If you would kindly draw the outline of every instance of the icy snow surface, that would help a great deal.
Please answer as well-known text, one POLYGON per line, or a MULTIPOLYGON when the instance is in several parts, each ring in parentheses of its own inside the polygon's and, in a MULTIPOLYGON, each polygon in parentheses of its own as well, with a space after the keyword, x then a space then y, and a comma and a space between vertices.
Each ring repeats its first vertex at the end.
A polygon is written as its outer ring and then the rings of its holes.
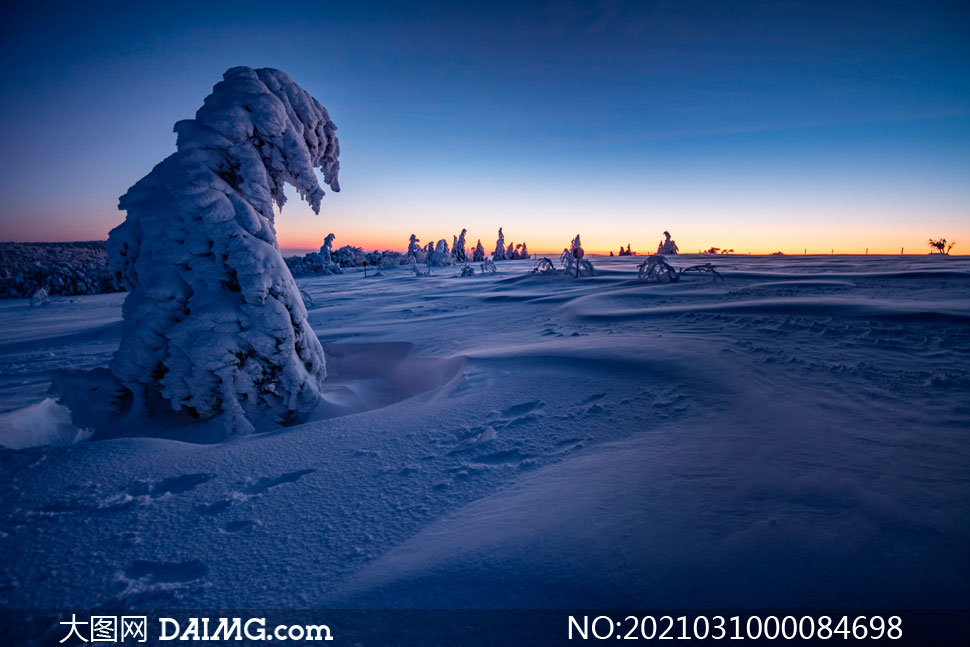
MULTIPOLYGON (((323 403, 306 423, 215 444, 190 443, 183 430, 133 425, 125 437, 0 452, 0 605, 21 608, 165 607, 169 608, 392 607, 828 606, 967 607, 970 594, 970 259, 954 257, 718 257, 724 283, 697 276, 670 285, 637 282, 637 257, 597 258, 595 278, 525 276, 532 261, 501 263, 498 274, 459 279, 456 267, 418 279, 404 266, 367 279, 358 271, 297 281, 313 300, 308 319, 324 346, 328 362, 323 403)), ((68 438, 60 412, 44 399, 51 369, 106 366, 120 339, 122 294, 54 298, 38 309, 23 299, 0 302, 0 443, 23 448, 30 419, 39 422, 35 443, 68 438)), ((680 255, 674 265, 700 262, 680 255)))

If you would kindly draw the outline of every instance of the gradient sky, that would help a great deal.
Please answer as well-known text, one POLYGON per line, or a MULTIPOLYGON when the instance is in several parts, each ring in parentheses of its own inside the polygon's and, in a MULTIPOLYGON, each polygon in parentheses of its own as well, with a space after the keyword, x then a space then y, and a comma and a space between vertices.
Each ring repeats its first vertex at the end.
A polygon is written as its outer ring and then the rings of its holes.
POLYGON ((452 237, 464 226, 490 250, 501 225, 509 242, 528 241, 531 251, 560 251, 578 231, 588 251, 606 251, 630 242, 635 250, 650 251, 668 228, 684 252, 715 246, 756 253, 785 252, 925 252, 929 236, 961 240, 954 253, 970 250, 970 3, 882 2, 567 2, 529 3, 207 2, 38 4, 2 10, 0 93, 0 240, 45 241, 101 239, 124 218, 116 199, 174 149, 173 122, 191 117, 227 67, 279 67, 328 108, 341 139, 341 193, 328 193, 318 217, 293 195, 276 222, 281 248, 317 248, 330 230, 342 244, 403 250, 412 231, 426 241, 452 237))

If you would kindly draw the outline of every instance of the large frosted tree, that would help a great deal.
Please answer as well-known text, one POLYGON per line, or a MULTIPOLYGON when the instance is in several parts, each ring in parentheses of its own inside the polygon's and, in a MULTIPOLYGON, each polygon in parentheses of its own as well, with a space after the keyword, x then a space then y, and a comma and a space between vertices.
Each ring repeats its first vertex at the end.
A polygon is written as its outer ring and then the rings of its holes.
POLYGON ((274 203, 283 208, 285 183, 292 185, 317 213, 324 192, 313 169, 320 168, 325 183, 338 192, 339 149, 335 126, 323 106, 279 70, 236 67, 227 71, 192 119, 176 122, 177 150, 121 196, 119 208, 127 212, 126 220, 109 234, 108 246, 109 264, 129 291, 123 308, 124 324, 121 344, 111 363, 112 372, 135 396, 135 403, 150 414, 160 403, 202 419, 221 415, 228 429, 249 432, 257 419, 286 423, 299 419, 318 403, 325 367, 323 348, 307 322, 307 313, 297 287, 279 252, 274 225, 274 203))

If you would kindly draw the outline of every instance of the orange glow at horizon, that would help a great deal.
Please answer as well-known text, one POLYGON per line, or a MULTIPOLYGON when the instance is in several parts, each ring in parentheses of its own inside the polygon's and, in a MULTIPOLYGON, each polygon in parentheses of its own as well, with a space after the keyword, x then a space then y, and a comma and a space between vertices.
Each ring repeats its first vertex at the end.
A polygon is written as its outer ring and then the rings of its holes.
MULTIPOLYGON (((848 228, 837 232, 819 231, 799 227, 773 231, 759 231, 754 227, 737 226, 733 232, 724 227, 709 233, 699 231, 700 227, 686 223, 678 227, 670 226, 671 235, 682 254, 697 253, 715 247, 734 250, 734 254, 767 255, 779 251, 787 255, 865 254, 878 255, 929 254, 928 237, 921 227, 913 226, 898 230, 873 232, 848 228)), ((598 228, 564 228, 554 235, 525 224, 503 228, 505 246, 526 242, 531 254, 558 255, 578 232, 587 253, 607 255, 629 245, 633 251, 641 255, 654 253, 663 237, 663 226, 654 226, 655 232, 645 232, 646 227, 639 227, 635 235, 625 234, 614 225, 604 221, 598 228)), ((402 229, 398 232, 374 232, 358 225, 325 227, 310 231, 278 224, 280 248, 314 250, 320 247, 327 233, 333 231, 336 235, 334 248, 350 245, 360 247, 365 251, 379 250, 406 251, 410 234, 415 233, 423 246, 443 238, 452 247, 453 239, 460 231, 439 231, 440 227, 429 233, 426 226, 413 231, 402 229)), ((472 251, 480 237, 487 255, 495 250, 498 226, 486 232, 470 231, 466 235, 466 247, 472 251)), ((952 255, 970 254, 970 242, 962 248, 958 243, 953 249, 952 255)), ((961 240, 958 232, 948 240, 961 240)))

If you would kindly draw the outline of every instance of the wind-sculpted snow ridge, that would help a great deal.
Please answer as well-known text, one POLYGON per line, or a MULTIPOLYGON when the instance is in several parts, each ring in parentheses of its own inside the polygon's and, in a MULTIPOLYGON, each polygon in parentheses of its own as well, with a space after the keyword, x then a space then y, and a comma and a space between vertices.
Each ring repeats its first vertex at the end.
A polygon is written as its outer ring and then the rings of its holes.
POLYGON ((273 207, 285 205, 284 185, 290 183, 317 213, 324 194, 313 169, 321 168, 325 184, 338 191, 339 147, 334 124, 323 106, 280 70, 238 67, 228 70, 193 119, 176 122, 177 149, 120 198, 120 209, 127 211, 126 221, 109 233, 108 262, 130 294, 124 303, 124 336, 110 366, 113 373, 134 395, 134 406, 151 412, 151 404, 165 400, 171 408, 204 419, 223 414, 227 429, 251 432, 254 419, 265 415, 279 423, 290 423, 316 406, 325 374, 324 351, 307 322, 307 312, 295 283, 282 258, 275 235, 273 207))

